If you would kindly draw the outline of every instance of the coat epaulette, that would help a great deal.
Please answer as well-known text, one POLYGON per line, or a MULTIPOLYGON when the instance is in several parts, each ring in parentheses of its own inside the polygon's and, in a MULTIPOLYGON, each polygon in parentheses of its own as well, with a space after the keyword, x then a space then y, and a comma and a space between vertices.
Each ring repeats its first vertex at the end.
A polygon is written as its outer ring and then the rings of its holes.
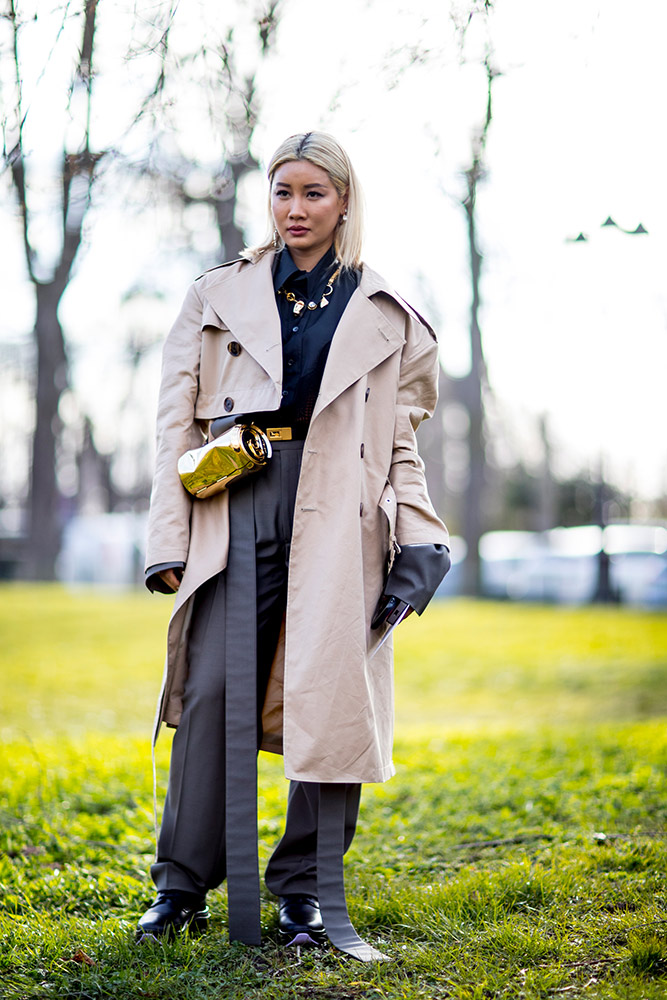
POLYGON ((437 339, 435 332, 431 324, 408 302, 398 293, 392 289, 382 289, 382 291, 392 299, 414 320, 426 328, 433 337, 437 339))
POLYGON ((246 258, 241 257, 228 261, 227 261, 208 269, 197 277, 195 280, 196 281, 208 274, 214 271, 219 269, 224 268, 243 262, 246 258))
POLYGON ((366 286, 366 294, 370 297, 376 294, 381 293, 387 296, 391 299, 413 319, 425 327, 436 340, 436 335, 430 323, 386 282, 381 276, 366 265, 363 265, 362 277, 362 281, 366 286), (363 282, 365 277, 368 282, 363 282))
POLYGON ((400 295, 398 293, 394 293, 395 298, 401 303, 409 314, 423 325, 430 331, 434 333, 432 326, 417 310, 400 295))

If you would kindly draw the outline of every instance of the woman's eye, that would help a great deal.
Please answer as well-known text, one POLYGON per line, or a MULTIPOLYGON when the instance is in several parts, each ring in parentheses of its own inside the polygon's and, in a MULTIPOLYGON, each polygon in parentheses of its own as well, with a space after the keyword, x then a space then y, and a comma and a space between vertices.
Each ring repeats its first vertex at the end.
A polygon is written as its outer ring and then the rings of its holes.
POLYGON ((312 191, 307 194, 311 198, 318 199, 322 197, 324 197, 323 196, 322 192, 312 191))
POLYGON ((274 196, 280 198, 289 194, 286 190, 280 190, 275 192, 274 191, 274 196))

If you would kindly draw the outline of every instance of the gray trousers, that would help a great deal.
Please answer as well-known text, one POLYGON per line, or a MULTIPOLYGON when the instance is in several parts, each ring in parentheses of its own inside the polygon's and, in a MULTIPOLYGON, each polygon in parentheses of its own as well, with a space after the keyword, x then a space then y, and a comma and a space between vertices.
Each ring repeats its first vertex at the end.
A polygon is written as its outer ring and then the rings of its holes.
MULTIPOLYGON (((225 698, 226 668, 224 636, 227 628, 253 628, 254 622, 226 622, 226 588, 240 588, 249 595, 250 607, 255 587, 257 640, 256 675, 259 735, 261 731, 261 711, 286 603, 288 562, 295 500, 304 442, 274 442, 274 452, 268 466, 230 489, 231 546, 234 546, 234 508, 238 490, 253 491, 256 580, 236 579, 230 567, 201 586, 195 595, 188 650, 189 671, 184 693, 182 718, 173 739, 169 782, 158 845, 157 860, 150 871, 158 890, 177 889, 203 895, 226 878, 225 821, 226 781, 225 698)), ((268 864, 265 875, 266 886, 275 894, 317 893, 317 823, 320 785, 315 782, 290 782, 285 831, 268 864)), ((348 849, 356 831, 361 785, 346 785, 344 849, 348 849)))

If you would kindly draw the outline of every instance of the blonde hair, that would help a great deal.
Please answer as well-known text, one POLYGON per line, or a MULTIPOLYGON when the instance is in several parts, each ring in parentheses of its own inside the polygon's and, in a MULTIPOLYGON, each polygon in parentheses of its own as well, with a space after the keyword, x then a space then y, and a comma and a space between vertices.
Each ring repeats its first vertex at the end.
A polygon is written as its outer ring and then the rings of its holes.
POLYGON ((306 160, 326 171, 339 196, 343 198, 347 195, 347 220, 339 223, 334 235, 334 245, 337 256, 344 267, 353 268, 360 265, 363 234, 363 198, 360 185, 347 153, 334 137, 326 133, 317 131, 292 135, 280 145, 271 158, 267 172, 270 185, 268 202, 269 222, 269 232, 264 241, 256 246, 247 248, 240 255, 254 262, 269 250, 282 249, 285 244, 280 238, 275 239, 273 215, 271 205, 271 187, 276 170, 285 163, 300 160, 306 160))

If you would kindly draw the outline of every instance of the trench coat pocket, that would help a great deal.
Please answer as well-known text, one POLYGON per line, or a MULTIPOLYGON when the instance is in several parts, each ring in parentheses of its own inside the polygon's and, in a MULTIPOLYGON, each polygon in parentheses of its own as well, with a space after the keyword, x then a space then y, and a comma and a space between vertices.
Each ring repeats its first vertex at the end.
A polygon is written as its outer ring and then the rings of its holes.
POLYGON ((387 479, 379 501, 378 505, 387 520, 388 527, 387 562, 386 573, 390 571, 393 564, 396 553, 400 551, 396 538, 397 501, 395 492, 388 478, 387 479))
POLYGON ((266 380, 266 373, 259 362, 244 348, 237 338, 208 302, 204 301, 201 321, 202 325, 198 388, 194 415, 197 420, 210 420, 223 415, 275 409, 279 400, 279 387, 271 380, 266 380))

